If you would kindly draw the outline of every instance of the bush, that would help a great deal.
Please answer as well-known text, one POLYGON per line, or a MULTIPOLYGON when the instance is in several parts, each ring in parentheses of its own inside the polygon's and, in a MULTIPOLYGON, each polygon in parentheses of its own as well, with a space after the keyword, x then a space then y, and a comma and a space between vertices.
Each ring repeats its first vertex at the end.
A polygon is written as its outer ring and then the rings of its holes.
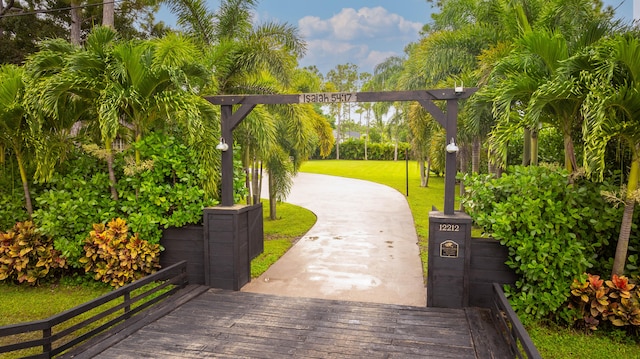
POLYGON ((594 185, 569 184, 569 176, 566 171, 552 168, 531 166, 527 167, 510 167, 507 174, 499 178, 478 175, 465 178, 468 191, 463 201, 466 210, 483 230, 497 239, 509 249, 509 258, 506 263, 519 277, 514 288, 505 288, 512 305, 524 317, 540 319, 554 314, 558 317, 569 315, 561 310, 569 297, 566 290, 576 278, 597 262, 597 251, 611 241, 611 224, 602 225, 610 219, 603 208, 609 207, 599 195, 599 190, 593 196, 594 185))
POLYGON ((87 234, 95 223, 105 223, 114 217, 126 218, 132 231, 154 244, 160 241, 162 228, 177 227, 201 222, 203 207, 215 205, 217 201, 206 199, 201 185, 204 174, 196 159, 195 151, 183 144, 174 137, 158 133, 154 133, 147 136, 132 148, 116 156, 115 166, 119 198, 116 202, 110 197, 108 176, 105 162, 79 149, 67 163, 67 168, 62 168, 36 199, 37 209, 34 213, 34 219, 42 232, 55 239, 55 248, 62 251, 72 267, 81 268, 82 249, 87 234), (139 164, 132 160, 135 148, 139 151, 142 159, 139 164))
POLYGON ((85 271, 94 273, 95 279, 109 284, 117 288, 154 272, 160 267, 159 262, 160 244, 151 244, 147 241, 139 238, 137 234, 130 237, 128 228, 125 220, 118 218, 109 222, 106 227, 101 223, 93 225, 94 230, 90 232, 90 236, 85 241, 84 249, 86 254, 79 261, 85 264, 85 271))
POLYGON ((0 280, 12 280, 21 283, 26 282, 32 285, 37 284, 40 279, 51 277, 55 269, 66 268, 66 261, 60 256, 60 252, 53 248, 53 241, 37 232, 35 227, 31 221, 17 223, 12 229, 5 233, 0 232, 0 280))
MULTIPOLYGON (((349 138, 340 144, 340 159, 349 160, 364 160, 364 139, 359 139, 349 138)), ((383 143, 369 142, 367 146, 367 160, 394 160, 395 144, 393 143, 383 143)), ((400 142, 398 145, 398 160, 405 160, 405 149, 411 158, 412 152, 410 144, 405 142, 400 142)), ((331 153, 327 158, 336 158, 335 145, 331 153)), ((315 159, 320 159, 319 153, 317 150, 313 157, 315 159)))
POLYGON ((106 173, 97 172, 85 179, 85 175, 74 173, 63 176, 56 176, 50 184, 51 188, 44 191, 36 200, 39 208, 34 212, 34 220, 43 233, 55 239, 55 249, 60 250, 71 266, 77 268, 81 267, 78 261, 82 254, 82 247, 87 234, 91 229, 93 223, 104 222, 117 216, 116 203, 112 200, 108 191, 108 177, 106 173))
POLYGON ((133 162, 133 150, 125 153, 124 157, 129 159, 124 166, 124 177, 119 184, 119 191, 122 197, 118 203, 120 211, 118 215, 127 218, 132 230, 153 243, 159 243, 161 236, 161 228, 178 227, 201 222, 203 207, 216 205, 216 200, 207 200, 201 185, 205 173, 198 163, 194 150, 179 141, 174 137, 156 133, 149 135, 134 145, 143 160, 137 164, 133 162))
POLYGON ((28 220, 28 214, 24 207, 24 193, 21 186, 19 189, 16 185, 16 188, 0 194, 0 231, 11 229, 16 223, 28 220))

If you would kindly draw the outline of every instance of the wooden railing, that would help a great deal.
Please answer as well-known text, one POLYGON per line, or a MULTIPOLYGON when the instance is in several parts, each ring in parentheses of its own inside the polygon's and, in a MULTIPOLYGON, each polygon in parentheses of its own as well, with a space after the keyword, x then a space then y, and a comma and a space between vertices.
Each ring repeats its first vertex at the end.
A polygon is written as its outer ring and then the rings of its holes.
POLYGON ((151 275, 117 289, 91 301, 51 317, 47 319, 0 327, 0 340, 12 336, 30 338, 18 340, 14 343, 0 346, 0 354, 31 349, 28 358, 50 358, 66 351, 99 334, 119 324, 134 320, 139 313, 168 297, 188 284, 186 269, 186 262, 182 261, 159 271, 151 275), (41 353, 31 354, 37 350, 41 346, 41 353), (147 286, 152 283, 159 283, 154 286, 147 286), (90 311, 92 311, 89 317, 85 318, 90 311))
POLYGON ((515 312, 509 303, 501 287, 498 283, 493 283, 494 298, 491 308, 493 320, 496 327, 510 347, 514 356, 521 359, 525 358, 534 359, 540 359, 542 358, 515 312))

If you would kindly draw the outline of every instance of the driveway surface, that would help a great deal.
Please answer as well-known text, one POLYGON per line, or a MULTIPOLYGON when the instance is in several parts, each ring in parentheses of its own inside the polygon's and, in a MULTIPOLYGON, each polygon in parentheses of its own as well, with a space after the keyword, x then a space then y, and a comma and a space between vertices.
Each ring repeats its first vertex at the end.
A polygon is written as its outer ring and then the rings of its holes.
POLYGON ((308 209, 316 214, 318 222, 285 255, 262 275, 243 287, 241 291, 287 296, 421 306, 426 306, 426 294, 414 222, 407 202, 403 194, 389 187, 371 182, 332 176, 303 173, 299 173, 295 179, 292 191, 285 201, 308 209))

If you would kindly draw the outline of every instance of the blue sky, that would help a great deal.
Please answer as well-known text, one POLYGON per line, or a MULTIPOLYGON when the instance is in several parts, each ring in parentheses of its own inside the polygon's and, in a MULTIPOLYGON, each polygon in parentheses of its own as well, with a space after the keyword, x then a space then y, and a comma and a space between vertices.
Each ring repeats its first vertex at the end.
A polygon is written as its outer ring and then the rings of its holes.
MULTIPOLYGON (((419 39, 418 33, 424 24, 430 21, 430 15, 435 9, 425 0, 260 0, 255 16, 258 23, 270 21, 297 25, 307 44, 307 53, 300 61, 301 66, 316 65, 323 74, 338 65, 349 62, 357 65, 360 71, 373 72, 374 66, 390 56, 403 55, 404 46, 419 39)), ((633 19, 633 2, 636 1, 636 12, 640 7, 640 0, 603 0, 604 4, 617 8, 616 14, 627 22, 633 19)), ((158 19, 173 25, 175 20, 164 8, 158 15, 158 19)), ((208 5, 211 10, 217 10, 220 0, 208 0, 208 5)))

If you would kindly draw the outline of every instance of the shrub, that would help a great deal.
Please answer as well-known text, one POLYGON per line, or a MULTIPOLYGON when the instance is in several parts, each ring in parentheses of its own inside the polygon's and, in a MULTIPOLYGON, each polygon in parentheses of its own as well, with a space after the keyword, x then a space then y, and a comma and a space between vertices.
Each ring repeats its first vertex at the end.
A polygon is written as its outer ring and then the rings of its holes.
POLYGON ((119 201, 115 201, 110 197, 108 176, 105 163, 87 152, 78 149, 68 167, 60 170, 36 199, 38 209, 34 212, 34 220, 44 233, 55 239, 55 248, 61 250, 71 266, 78 268, 84 267, 79 261, 82 256, 85 238, 94 223, 105 223, 112 218, 125 218, 133 231, 151 243, 159 243, 162 228, 177 227, 201 222, 203 207, 217 204, 215 200, 206 199, 201 184, 205 173, 198 164, 195 151, 182 143, 174 137, 154 132, 138 142, 131 148, 116 156, 115 165, 119 201), (136 148, 142 157, 140 163, 134 163, 133 152, 136 148))
POLYGON ((590 187, 577 184, 569 185, 569 176, 566 171, 552 168, 531 166, 527 167, 510 167, 508 173, 500 178, 488 176, 470 176, 465 179, 468 191, 463 200, 466 210, 478 225, 508 248, 509 257, 506 263, 519 277, 514 288, 505 288, 512 305, 523 317, 539 319, 551 315, 561 318, 569 313, 561 311, 569 296, 566 290, 576 278, 596 263, 596 251, 611 239, 610 226, 601 225, 603 209, 608 207, 599 195, 594 196, 590 191, 590 187))
POLYGON ((80 262, 85 264, 85 272, 94 272, 94 278, 117 288, 154 272, 159 266, 159 260, 160 246, 141 239, 135 234, 130 237, 128 228, 125 220, 118 218, 109 222, 106 227, 101 223, 93 225, 94 230, 90 232, 90 236, 86 240, 84 247, 85 255, 80 262))
POLYGON ((28 220, 28 214, 24 207, 24 193, 21 187, 18 189, 16 185, 16 188, 0 193, 0 231, 5 231, 11 229, 16 223, 28 220))
POLYGON ((27 221, 17 223, 12 229, 5 233, 0 232, 0 280, 13 280, 21 283, 26 282, 32 285, 36 285, 39 279, 47 278, 52 276, 55 271, 52 270, 66 267, 65 259, 60 256, 60 252, 54 249, 52 240, 38 233, 32 222, 27 221))
POLYGON ((571 300, 569 306, 577 310, 578 316, 576 324, 590 330, 596 330, 600 322, 607 321, 617 327, 640 327, 640 288, 629 282, 627 277, 614 275, 606 282, 596 275, 587 274, 587 281, 574 280, 571 286, 571 300))

